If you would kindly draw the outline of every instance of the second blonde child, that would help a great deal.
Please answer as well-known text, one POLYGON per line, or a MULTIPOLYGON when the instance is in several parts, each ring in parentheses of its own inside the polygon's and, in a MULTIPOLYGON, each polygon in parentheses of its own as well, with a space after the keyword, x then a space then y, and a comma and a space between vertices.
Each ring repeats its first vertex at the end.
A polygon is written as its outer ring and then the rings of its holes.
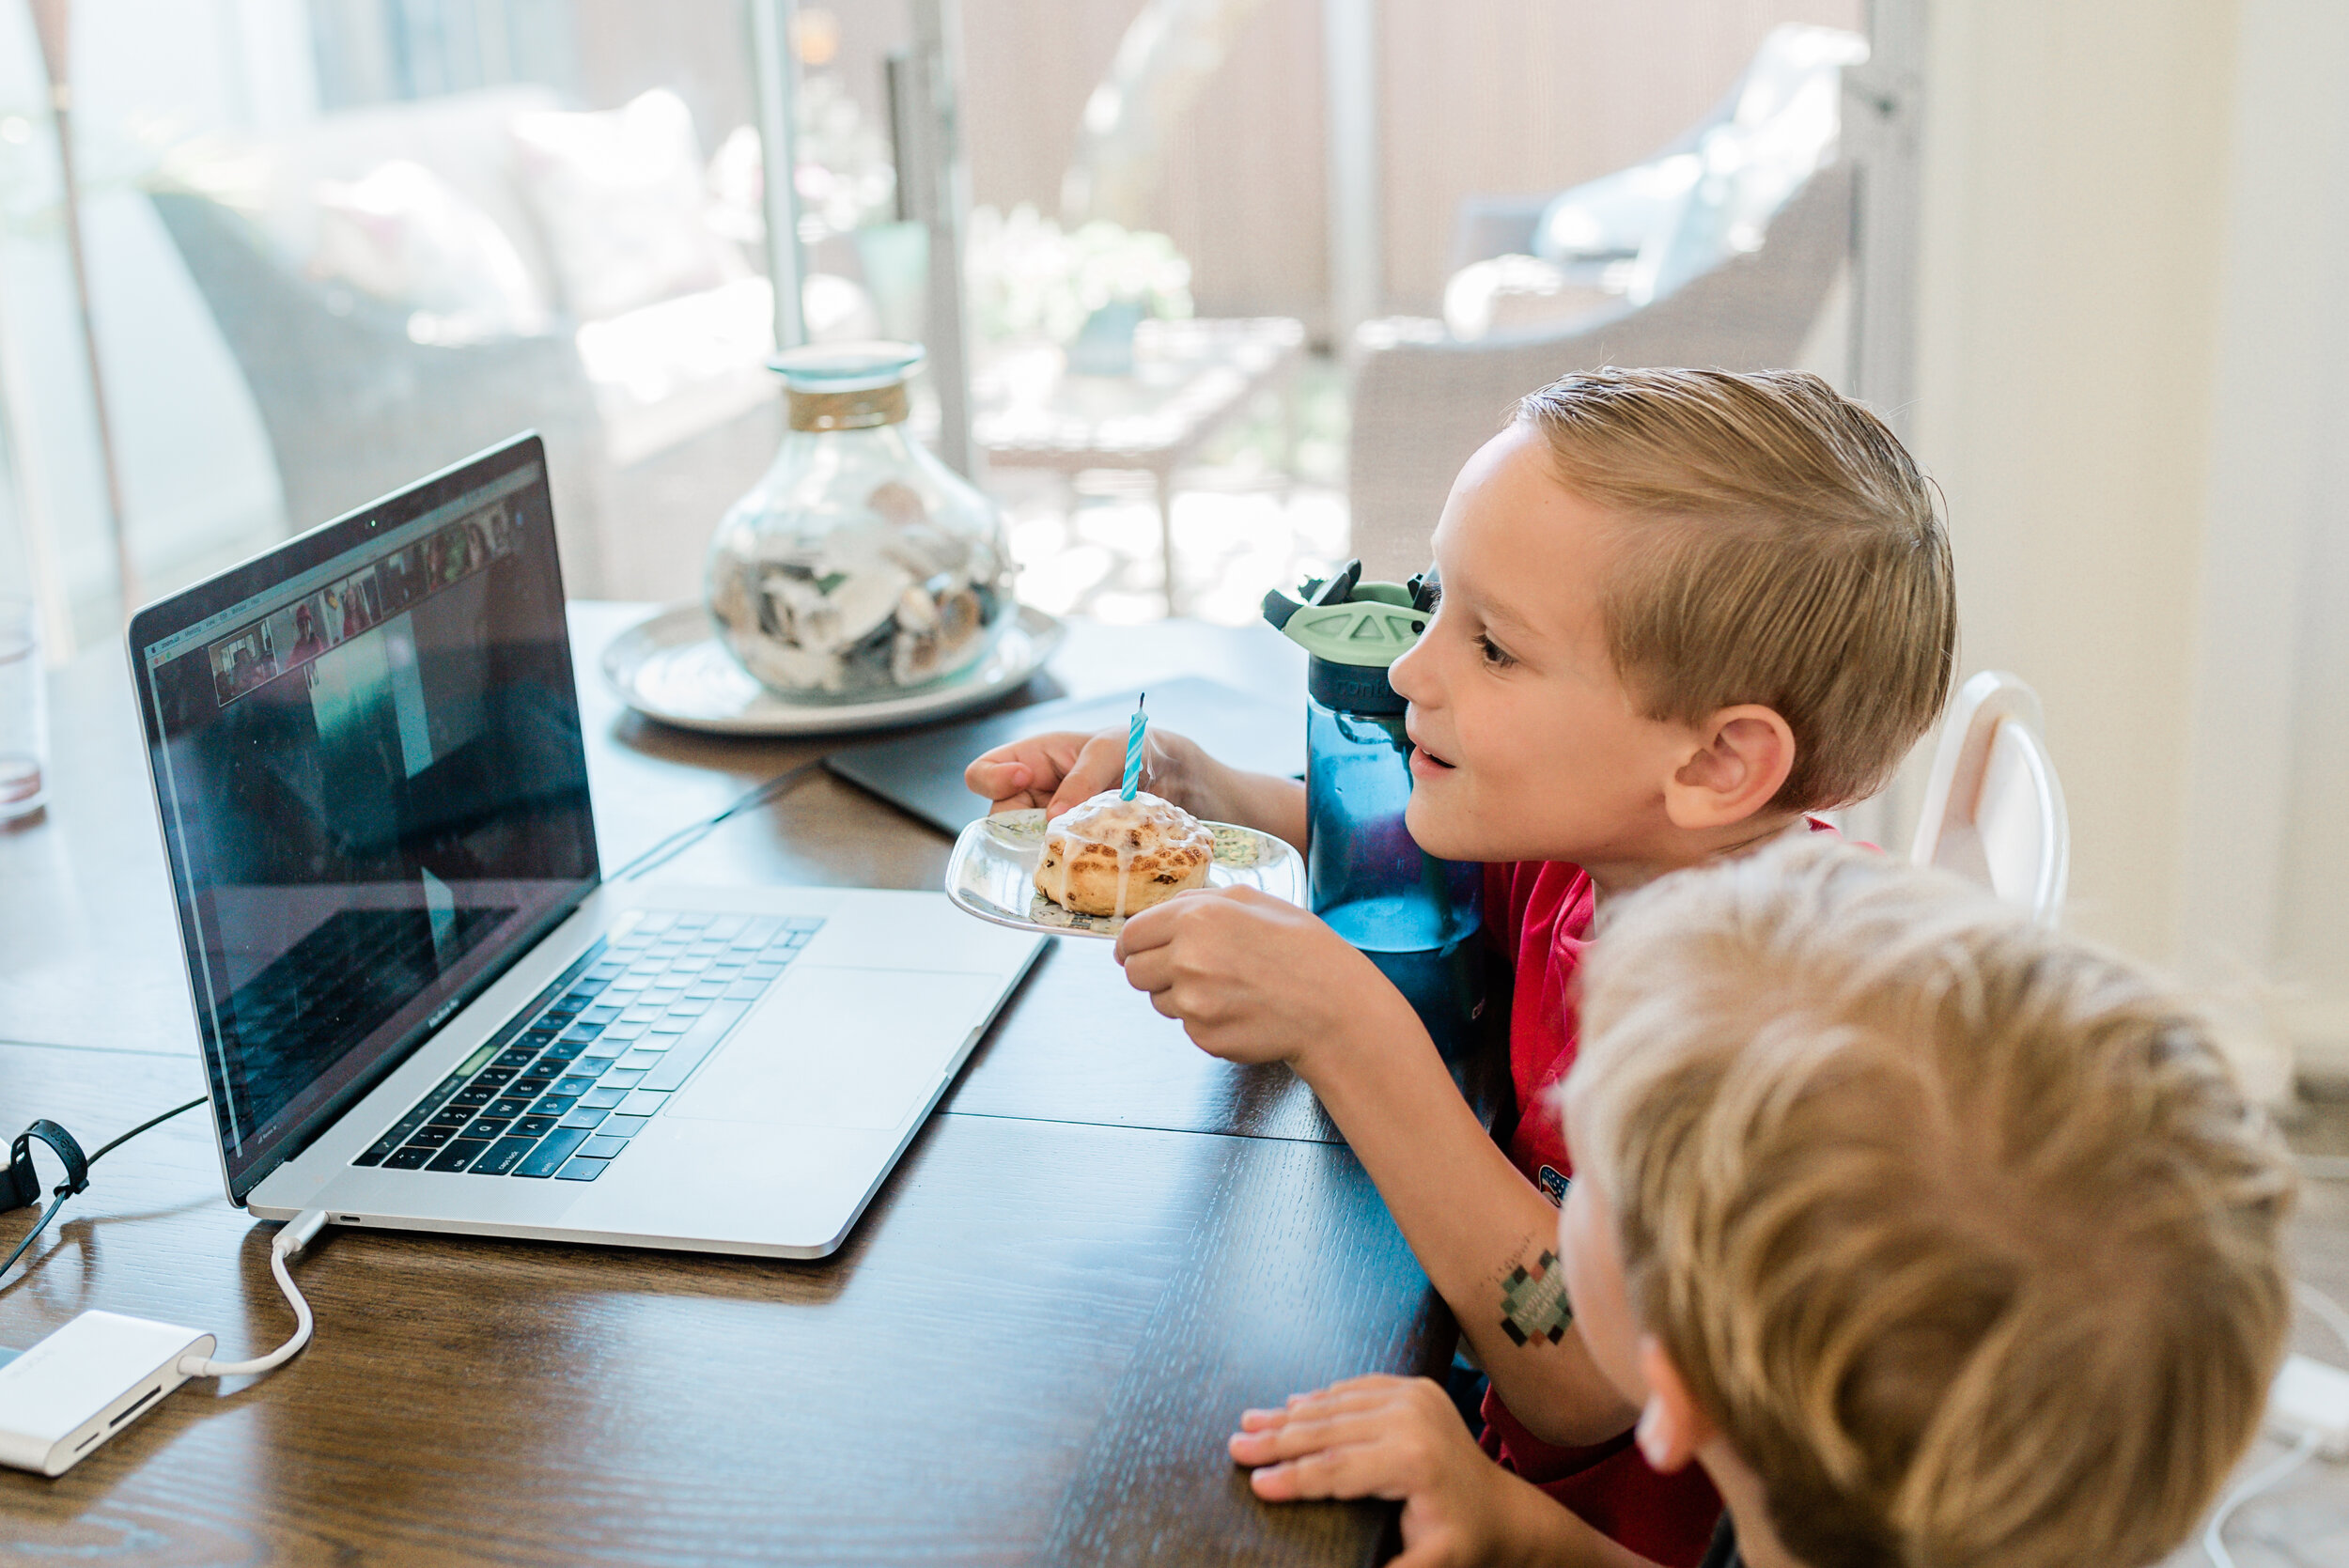
MULTIPOLYGON (((2231 1078, 2210 1018, 2164 982, 1968 889, 1849 847, 1810 844, 1675 877, 1628 901, 1588 970, 1585 1047, 1563 1094, 1563 1120, 1583 1159, 1556 1241, 1592 1355, 1639 1416, 1638 1445, 1658 1470, 1703 1467, 1730 1504, 1708 1563, 1773 1568, 2132 1568, 2158 1560, 2186 1539, 2255 1433, 2291 1315, 2279 1240, 2294 1185, 2279 1139, 2231 1078)), ((1401 1498, 1408 1568, 1471 1562, 1622 1565, 1630 1558, 1475 1452, 1440 1389, 1423 1380, 1371 1377, 1249 1414, 1231 1448, 1267 1498, 1376 1495, 1401 1498)))

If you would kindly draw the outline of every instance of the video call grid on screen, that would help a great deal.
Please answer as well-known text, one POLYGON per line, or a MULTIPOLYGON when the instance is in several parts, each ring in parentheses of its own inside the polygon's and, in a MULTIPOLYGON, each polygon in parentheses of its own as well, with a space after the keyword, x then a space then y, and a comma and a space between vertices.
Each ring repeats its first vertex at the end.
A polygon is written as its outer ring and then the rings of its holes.
POLYGON ((321 1105, 386 1071, 460 991, 494 977, 488 968, 571 908, 596 882, 593 834, 542 465, 532 462, 143 648, 159 742, 158 780, 198 986, 208 1068, 226 1112, 222 1137, 232 1168, 253 1165, 321 1105))

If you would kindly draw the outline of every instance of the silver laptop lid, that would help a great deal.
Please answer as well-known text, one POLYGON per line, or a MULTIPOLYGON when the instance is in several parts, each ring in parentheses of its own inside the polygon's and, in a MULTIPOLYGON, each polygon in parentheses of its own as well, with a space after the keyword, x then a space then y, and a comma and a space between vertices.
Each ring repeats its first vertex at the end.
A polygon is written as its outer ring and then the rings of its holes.
POLYGON ((130 648, 227 1184, 235 1202, 353 1103, 596 888, 599 873, 542 447, 527 434, 141 611, 129 629, 130 648))

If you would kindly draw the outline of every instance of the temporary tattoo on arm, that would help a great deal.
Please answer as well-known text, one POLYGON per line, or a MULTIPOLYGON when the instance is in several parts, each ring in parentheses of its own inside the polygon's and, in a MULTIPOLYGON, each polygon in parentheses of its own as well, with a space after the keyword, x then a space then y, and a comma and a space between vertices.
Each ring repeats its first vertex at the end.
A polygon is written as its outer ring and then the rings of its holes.
POLYGON ((1538 1339, 1559 1343, 1574 1317, 1566 1294, 1563 1268, 1553 1251, 1544 1250, 1531 1267, 1521 1263, 1512 1267, 1500 1281, 1501 1292, 1501 1327, 1519 1347, 1538 1339))

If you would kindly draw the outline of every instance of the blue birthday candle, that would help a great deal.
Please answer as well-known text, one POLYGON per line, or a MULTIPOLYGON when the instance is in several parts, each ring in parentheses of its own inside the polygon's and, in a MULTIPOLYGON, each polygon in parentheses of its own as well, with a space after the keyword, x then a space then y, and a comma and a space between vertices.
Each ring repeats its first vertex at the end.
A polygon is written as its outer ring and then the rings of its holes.
POLYGON ((1126 753, 1124 776, 1121 799, 1128 801, 1135 798, 1138 789, 1147 722, 1143 707, 1146 692, 1137 700, 1137 707, 1131 718, 1126 753))

